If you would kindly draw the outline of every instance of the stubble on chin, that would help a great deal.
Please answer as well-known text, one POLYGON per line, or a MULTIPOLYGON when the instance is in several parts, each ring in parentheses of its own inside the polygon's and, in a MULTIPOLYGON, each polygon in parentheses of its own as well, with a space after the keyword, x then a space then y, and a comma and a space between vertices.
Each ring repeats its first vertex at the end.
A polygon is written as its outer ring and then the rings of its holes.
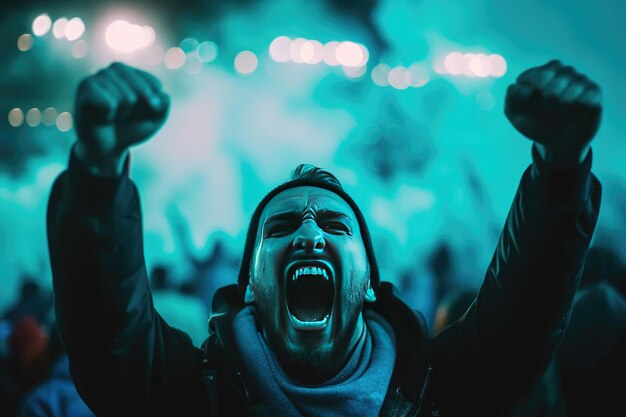
MULTIPOLYGON (((344 333, 337 335, 332 344, 313 348, 297 347, 290 347, 284 335, 276 328, 269 332, 263 332, 267 342, 285 375, 296 382, 307 385, 313 385, 321 383, 330 379, 340 372, 346 364, 351 355, 350 346, 361 310, 354 310, 350 317, 346 317, 345 328, 344 333)), ((265 322, 261 318, 261 323, 265 322)))

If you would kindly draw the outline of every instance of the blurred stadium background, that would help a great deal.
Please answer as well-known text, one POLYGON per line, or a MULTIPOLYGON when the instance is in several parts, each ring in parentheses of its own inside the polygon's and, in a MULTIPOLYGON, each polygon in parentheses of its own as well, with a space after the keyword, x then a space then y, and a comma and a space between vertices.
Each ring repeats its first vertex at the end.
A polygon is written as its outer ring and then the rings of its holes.
MULTIPOLYGON (((432 317, 437 292, 442 293, 441 276, 446 276, 446 286, 479 286, 522 172, 530 161, 530 143, 513 130, 502 113, 506 88, 522 70, 558 58, 575 66, 604 87, 604 120, 594 147, 594 170, 606 188, 596 241, 626 256, 626 145, 625 141, 626 53, 626 6, 618 0, 524 1, 345 0, 303 1, 275 0, 78 2, 17 0, 0 5, 0 50, 3 57, 0 75, 0 311, 17 300, 25 274, 49 289, 50 283, 45 226, 46 203, 53 179, 65 168, 70 147, 75 139, 72 116, 75 88, 83 77, 117 60, 157 74, 173 99, 168 122, 154 140, 133 150, 132 177, 140 188, 144 213, 145 249, 149 268, 166 265, 171 280, 183 284, 193 269, 188 257, 206 261, 216 256, 236 260, 241 250, 249 217, 264 194, 287 177, 298 163, 309 162, 334 172, 353 195, 368 218, 384 279, 398 283, 409 302, 432 317)), ((235 281, 233 266, 218 278, 226 282, 235 281)))

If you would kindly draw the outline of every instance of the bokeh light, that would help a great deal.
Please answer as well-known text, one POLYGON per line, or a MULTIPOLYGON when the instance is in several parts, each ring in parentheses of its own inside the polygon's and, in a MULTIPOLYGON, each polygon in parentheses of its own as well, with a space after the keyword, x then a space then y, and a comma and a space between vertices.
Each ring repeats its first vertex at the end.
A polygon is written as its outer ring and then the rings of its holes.
POLYGON ((463 54, 456 51, 448 54, 443 61, 443 68, 434 66, 436 72, 444 74, 445 73, 456 76, 461 75, 468 77, 478 77, 483 78, 490 77, 501 77, 506 73, 507 67, 506 61, 501 55, 497 54, 487 55, 483 53, 467 53, 463 54))
POLYGON ((360 74, 358 78, 366 72, 365 68, 369 59, 369 51, 362 45, 348 41, 343 42, 335 41, 329 41, 324 45, 320 41, 312 39, 307 39, 300 37, 293 40, 285 36, 279 36, 270 43, 269 50, 271 59, 277 62, 286 62, 291 61, 295 63, 316 64, 323 62, 330 66, 338 66, 360 68, 359 70, 343 70, 349 77, 354 78, 350 74, 360 74))
POLYGON ((410 86, 415 87, 421 87, 425 85, 429 82, 430 78, 429 72, 427 68, 424 64, 418 63, 413 63, 408 69, 411 77, 410 86))
POLYGON ((167 68, 172 70, 180 68, 185 64, 186 58, 186 54, 181 48, 177 47, 173 47, 168 49, 165 53, 164 58, 164 63, 167 68))
POLYGON ((367 70, 367 67, 365 66, 358 67, 342 66, 344 73, 349 79, 353 80, 357 80, 364 76, 367 70))
POLYGON ((76 17, 69 20, 66 24, 64 28, 64 35, 67 40, 72 41, 79 39, 83 34, 85 30, 85 26, 83 22, 80 18, 76 17))
POLYGON ((438 74, 446 74, 447 72, 446 68, 445 67, 445 57, 440 55, 433 60, 432 69, 438 74))
POLYGON ((72 56, 75 58, 79 59, 85 57, 87 54, 89 49, 87 41, 83 40, 78 40, 72 47, 72 56))
POLYGON ((290 60, 296 63, 303 63, 304 61, 302 60, 300 52, 302 47, 307 41, 307 39, 303 38, 296 38, 291 42, 290 47, 290 60))
POLYGON ((493 54, 488 57, 491 62, 491 75, 495 77, 500 77, 506 74, 507 68, 507 64, 505 59, 501 55, 497 54, 493 54))
POLYGON ((41 113, 39 109, 35 108, 31 108, 31 109, 27 111, 25 118, 26 122, 30 127, 34 127, 38 126, 41 122, 41 113))
POLYGON ((257 67, 258 61, 256 55, 250 51, 244 50, 237 54, 234 61, 234 66, 236 71, 241 74, 249 74, 253 72, 257 67))
POLYGON ((312 59, 315 52, 313 44, 309 41, 305 41, 302 45, 299 52, 300 58, 304 63, 308 63, 308 61, 312 59))
POLYGON ((68 23, 68 19, 64 17, 61 17, 55 21, 52 27, 53 36, 58 39, 64 38, 65 34, 65 27, 68 23))
POLYGON ((108 46, 117 52, 128 53, 150 46, 154 42, 155 38, 154 30, 149 26, 141 26, 130 23, 124 20, 117 20, 109 24, 105 32, 105 40, 108 46))
POLYGON ((195 52, 199 45, 199 41, 197 39, 189 37, 182 40, 179 44, 179 48, 183 50, 187 55, 192 54, 195 52))
POLYGON ((364 55, 363 50, 360 45, 350 41, 346 41, 340 43, 337 47, 335 54, 337 60, 341 65, 349 67, 358 67, 363 65, 364 59, 364 55))
POLYGON ((56 125, 58 130, 62 132, 66 132, 72 129, 73 125, 72 115, 68 112, 62 112, 57 116, 56 121, 56 125))
POLYGON ((197 56, 199 60, 203 63, 208 63, 213 61, 217 58, 218 54, 218 48, 215 42, 209 41, 203 41, 198 45, 197 50, 197 56))
POLYGON ((445 57, 444 63, 444 67, 447 73, 454 75, 459 75, 463 73, 464 65, 464 59, 462 54, 458 52, 452 52, 445 57))
POLYGON ((411 82, 411 74, 408 69, 403 66, 397 66, 390 70, 388 76, 388 81, 391 86, 396 89, 401 90, 405 89, 409 87, 411 82))
POLYGON ((48 14, 43 13, 35 18, 32 25, 32 29, 33 33, 37 36, 42 36, 46 34, 50 30, 52 26, 52 22, 48 14))
POLYGON ((19 108, 12 108, 8 113, 8 121, 11 126, 15 127, 19 127, 24 121, 24 116, 23 111, 19 108))
POLYGON ((462 75, 472 78, 472 77, 476 77, 476 75, 472 70, 470 64, 471 60, 474 58, 475 54, 471 53, 465 53, 467 54, 463 54, 462 71, 462 75))
POLYGON ((145 47, 152 45, 156 40, 156 33, 154 29, 150 26, 145 24, 142 28, 144 34, 143 38, 145 47))
POLYGON ((359 44, 357 44, 360 49, 362 54, 362 58, 360 64, 359 62, 358 66, 366 66, 369 60, 369 52, 367 48, 363 45, 359 44))
POLYGON ((335 41, 330 41, 325 44, 323 54, 323 60, 327 65, 332 66, 336 66, 341 65, 336 56, 337 49, 341 42, 335 41))
POLYGON ((323 56, 324 46, 319 41, 315 40, 309 40, 301 46, 300 53, 300 57, 303 62, 309 64, 317 64, 323 61, 323 56))
POLYGON ((29 34, 23 34, 18 38, 17 45, 19 50, 22 51, 27 51, 31 49, 33 45, 33 39, 31 35, 29 34))
POLYGON ((377 65, 373 68, 371 73, 371 77, 374 83, 379 86, 388 86, 389 84, 388 76, 391 69, 389 65, 382 63, 377 65))
POLYGON ((479 53, 471 58, 469 62, 469 67, 472 72, 477 76, 483 78, 488 77, 491 73, 492 67, 492 63, 490 59, 485 54, 479 53))
POLYGON ((292 40, 285 36, 279 36, 273 40, 270 44, 269 49, 270 56, 274 61, 279 62, 288 62, 291 57, 290 53, 292 40))
POLYGON ((48 107, 42 111, 42 123, 46 126, 52 126, 55 124, 57 116, 57 112, 55 108, 53 107, 48 107))

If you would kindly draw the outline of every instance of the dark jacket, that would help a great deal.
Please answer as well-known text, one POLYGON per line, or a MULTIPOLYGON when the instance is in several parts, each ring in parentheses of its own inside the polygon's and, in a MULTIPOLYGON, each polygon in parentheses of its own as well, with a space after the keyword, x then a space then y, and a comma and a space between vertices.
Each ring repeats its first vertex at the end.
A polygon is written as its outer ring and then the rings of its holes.
MULTIPOLYGON (((206 344, 207 359, 186 334, 167 325, 153 307, 143 254, 141 213, 137 189, 127 175, 111 178, 92 176, 71 156, 69 167, 54 183, 48 210, 48 233, 58 326, 71 362, 71 372, 81 397, 99 415, 153 414, 162 415, 208 415, 214 408, 224 415, 263 415, 262 398, 257 398, 241 369, 230 327, 231 319, 241 307, 241 294, 233 287, 222 289, 215 298, 209 338, 206 344)), ((566 324, 582 266, 597 219, 602 188, 590 171, 591 156, 578 168, 568 171, 556 171, 534 155, 534 162, 524 174, 478 297, 464 316, 431 340, 422 319, 393 295, 390 284, 380 286, 377 303, 370 305, 392 325, 397 339, 397 360, 381 415, 405 415, 409 412, 422 415, 499 415, 513 405, 541 375, 555 352, 566 324)))

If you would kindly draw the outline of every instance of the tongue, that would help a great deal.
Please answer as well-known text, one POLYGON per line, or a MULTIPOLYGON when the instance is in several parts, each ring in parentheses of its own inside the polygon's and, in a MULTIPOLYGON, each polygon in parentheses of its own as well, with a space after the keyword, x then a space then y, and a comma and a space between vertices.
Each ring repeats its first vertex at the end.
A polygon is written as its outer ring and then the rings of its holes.
POLYGON ((318 321, 323 320, 325 316, 329 314, 332 308, 333 294, 333 287, 330 282, 318 276, 301 276, 295 281, 291 282, 287 289, 287 300, 290 312, 298 319, 302 321, 318 321))

